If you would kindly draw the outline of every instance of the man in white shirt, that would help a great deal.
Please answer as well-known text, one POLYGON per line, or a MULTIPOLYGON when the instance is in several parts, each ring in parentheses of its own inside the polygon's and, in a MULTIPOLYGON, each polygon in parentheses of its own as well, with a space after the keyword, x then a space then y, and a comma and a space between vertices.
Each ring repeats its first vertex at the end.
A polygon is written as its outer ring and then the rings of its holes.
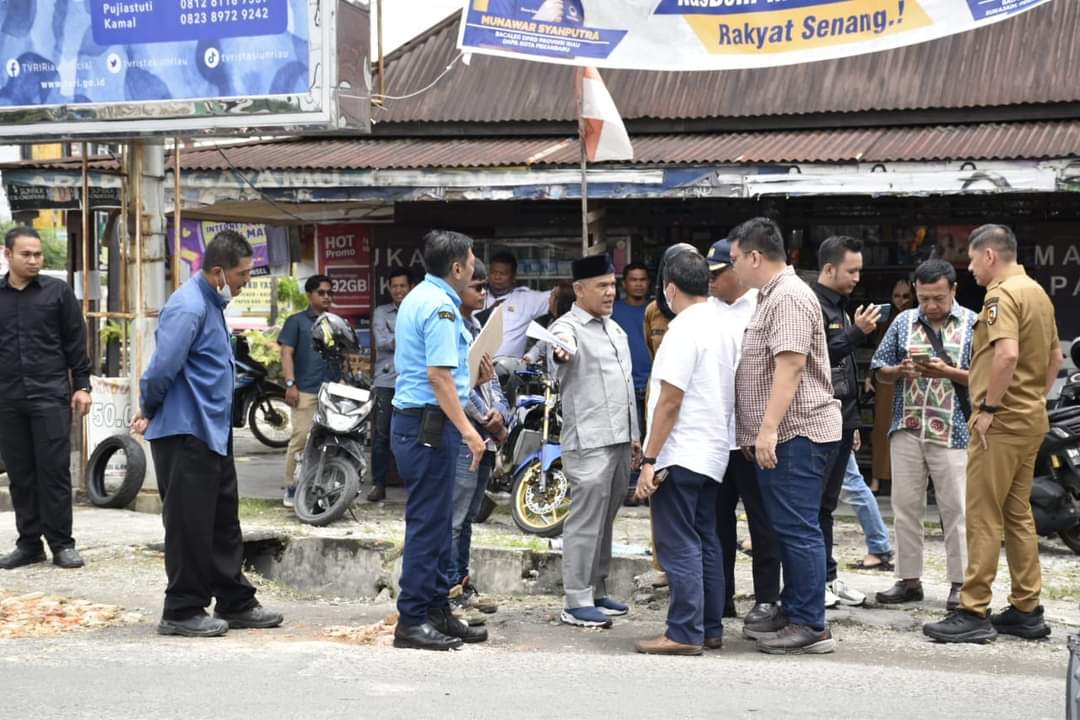
POLYGON ((489 290, 485 304, 485 311, 478 314, 478 320, 484 325, 496 306, 503 307, 503 342, 495 356, 521 358, 525 353, 527 327, 532 321, 549 312, 550 292, 533 290, 523 286, 515 286, 517 267, 517 259, 510 252, 500 252, 493 255, 488 264, 489 274, 489 290))
POLYGON ((654 361, 649 398, 649 428, 636 495, 640 499, 652 497, 650 506, 658 556, 667 573, 671 595, 665 635, 636 643, 637 651, 650 654, 700 655, 705 647, 718 650, 722 645, 722 620, 726 595, 722 553, 716 526, 716 508, 720 485, 727 467, 734 434, 734 382, 739 350, 736 338, 718 306, 708 300, 710 275, 707 262, 700 254, 687 252, 673 257, 666 268, 665 300, 676 314, 654 361))
MULTIPOLYGON (((763 506, 753 464, 738 450, 732 434, 730 459, 717 498, 717 524, 724 562, 726 599, 724 617, 736 617, 734 572, 737 548, 737 506, 741 498, 747 518, 752 546, 752 569, 755 605, 743 618, 744 627, 765 629, 774 626, 782 617, 779 601, 781 564, 780 552, 763 506)), ((757 290, 743 287, 731 269, 730 242, 725 239, 715 242, 706 256, 710 272, 710 303, 715 305, 723 317, 722 326, 734 332, 740 348, 744 331, 757 305, 757 290)))

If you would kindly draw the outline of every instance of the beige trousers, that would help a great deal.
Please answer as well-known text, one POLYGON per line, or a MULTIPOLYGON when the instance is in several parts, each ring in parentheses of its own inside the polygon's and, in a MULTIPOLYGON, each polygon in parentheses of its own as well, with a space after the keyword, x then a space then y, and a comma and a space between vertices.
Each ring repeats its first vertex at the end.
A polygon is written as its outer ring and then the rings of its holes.
POLYGON ((921 441, 912 431, 900 430, 890 435, 890 447, 892 482, 892 502, 897 555, 896 576, 903 579, 921 578, 923 568, 924 532, 923 519, 926 508, 926 495, 928 476, 933 478, 936 499, 944 530, 948 581, 952 583, 963 583, 967 556, 965 513, 965 498, 967 459, 967 449, 951 449, 939 444, 921 441))
POLYGON ((312 425, 317 405, 317 395, 300 392, 297 407, 291 409, 291 419, 293 430, 287 450, 285 483, 286 487, 292 487, 295 483, 296 458, 298 454, 303 452, 305 446, 308 433, 312 425))

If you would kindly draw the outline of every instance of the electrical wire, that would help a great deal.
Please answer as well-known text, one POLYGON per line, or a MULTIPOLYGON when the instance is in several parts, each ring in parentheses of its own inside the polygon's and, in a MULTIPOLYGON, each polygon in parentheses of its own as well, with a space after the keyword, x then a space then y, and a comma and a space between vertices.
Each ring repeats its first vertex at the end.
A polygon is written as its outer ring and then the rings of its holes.
POLYGON ((412 93, 401 96, 395 96, 376 94, 371 95, 372 100, 385 100, 396 101, 407 100, 420 95, 434 88, 456 65, 464 56, 464 53, 459 53, 446 67, 442 73, 438 76, 428 85, 412 93))
POLYGON ((309 221, 293 213, 278 203, 257 187, 235 166, 225 153, 221 147, 214 148, 222 158, 229 166, 233 174, 241 179, 252 189, 259 194, 261 198, 286 215, 304 224, 309 224, 309 221))

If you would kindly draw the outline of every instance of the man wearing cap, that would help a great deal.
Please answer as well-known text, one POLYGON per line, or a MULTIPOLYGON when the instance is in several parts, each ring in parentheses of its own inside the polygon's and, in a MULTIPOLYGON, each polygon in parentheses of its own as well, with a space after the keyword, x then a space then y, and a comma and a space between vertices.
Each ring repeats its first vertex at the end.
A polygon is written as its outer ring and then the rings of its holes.
MULTIPOLYGON (((741 497, 745 511, 753 549, 752 566, 755 606, 744 616, 744 626, 753 628, 775 622, 782 614, 778 603, 780 590, 780 556, 777 544, 764 509, 753 465, 736 445, 732 426, 731 453, 717 500, 717 526, 723 554, 726 593, 725 616, 735 617, 735 580, 734 571, 737 547, 737 506, 741 497)), ((734 331, 741 350, 743 334, 757 306, 757 290, 741 285, 731 268, 731 244, 726 238, 715 242, 706 256, 710 272, 710 300, 721 312, 725 325, 734 331)))
POLYGON ((569 312, 552 324, 550 331, 569 347, 569 351, 554 347, 550 354, 561 389, 563 420, 561 440, 563 465, 573 499, 563 532, 563 576, 566 604, 560 618, 564 623, 584 627, 611 627, 610 617, 627 614, 628 606, 608 596, 606 583, 611 557, 612 527, 628 484, 631 465, 636 465, 640 454, 639 431, 629 345, 625 332, 611 319, 615 295, 615 272, 606 254, 576 259, 572 269, 576 301, 569 312))

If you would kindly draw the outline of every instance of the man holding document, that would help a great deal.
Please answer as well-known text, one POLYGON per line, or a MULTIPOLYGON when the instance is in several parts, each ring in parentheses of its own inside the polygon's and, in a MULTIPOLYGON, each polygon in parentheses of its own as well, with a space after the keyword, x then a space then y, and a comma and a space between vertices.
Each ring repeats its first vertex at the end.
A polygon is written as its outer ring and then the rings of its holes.
POLYGON ((615 295, 615 271, 606 255, 584 257, 573 262, 572 272, 576 300, 570 311, 550 326, 555 340, 551 350, 552 367, 560 384, 563 414, 562 459, 573 500, 563 532, 563 577, 566 599, 561 621, 579 627, 611 627, 610 617, 627 614, 628 606, 607 596, 606 582, 611 556, 613 522, 624 497, 632 463, 636 465, 640 455, 639 430, 627 335, 611 318, 615 295))

